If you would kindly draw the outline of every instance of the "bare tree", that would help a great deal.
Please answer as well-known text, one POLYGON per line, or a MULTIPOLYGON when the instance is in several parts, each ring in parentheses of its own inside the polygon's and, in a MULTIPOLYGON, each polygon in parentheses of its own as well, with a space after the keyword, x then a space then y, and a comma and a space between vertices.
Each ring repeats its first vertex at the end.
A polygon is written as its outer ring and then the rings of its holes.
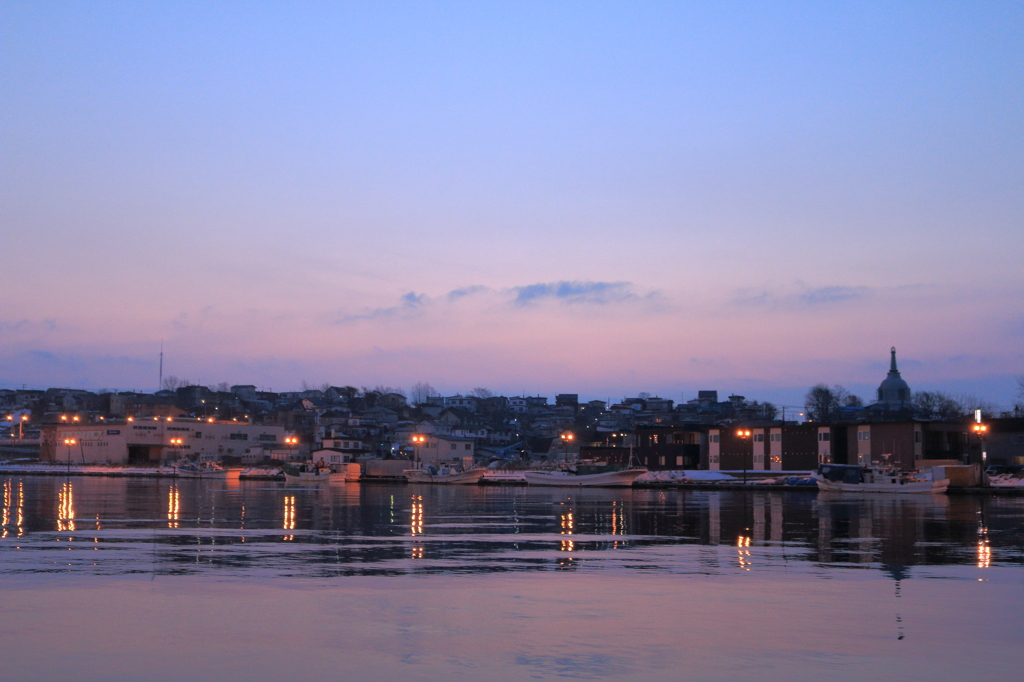
POLYGON ((331 384, 328 382, 323 382, 317 387, 320 391, 325 393, 327 391, 331 388, 331 384))
POLYGON ((395 387, 383 385, 378 385, 374 387, 373 391, 378 393, 384 395, 391 393, 402 395, 404 398, 405 394, 401 387, 395 387))
POLYGON ((967 413, 968 409, 961 403, 945 393, 938 391, 932 392, 922 391, 914 394, 912 403, 919 416, 925 418, 949 421, 961 418, 967 413))
POLYGON ((424 404, 428 398, 437 395, 436 390, 428 382, 418 382, 411 388, 411 399, 414 404, 424 404))
POLYGON ((182 386, 186 385, 184 381, 173 375, 171 375, 164 378, 162 384, 162 389, 173 391, 182 386))
POLYGON ((217 384, 212 384, 208 387, 211 391, 216 392, 227 392, 231 389, 228 382, 221 382, 217 384))
POLYGON ((470 393, 470 395, 482 399, 493 397, 493 392, 486 388, 478 387, 473 389, 470 393))
POLYGON ((811 388, 805 396, 805 410, 809 419, 813 421, 827 421, 835 417, 844 400, 849 399, 849 393, 841 386, 830 387, 826 384, 822 383, 811 388))
POLYGON ((982 418, 989 419, 995 416, 998 410, 996 405, 990 401, 980 399, 974 395, 969 393, 959 393, 954 398, 964 409, 964 414, 973 413, 974 410, 981 410, 982 418))

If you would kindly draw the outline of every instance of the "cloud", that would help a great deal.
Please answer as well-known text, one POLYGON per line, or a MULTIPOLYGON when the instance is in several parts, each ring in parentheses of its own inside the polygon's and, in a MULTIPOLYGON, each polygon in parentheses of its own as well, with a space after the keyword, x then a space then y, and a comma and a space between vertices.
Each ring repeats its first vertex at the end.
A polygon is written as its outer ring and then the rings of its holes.
POLYGON ((462 298, 491 291, 488 287, 480 285, 475 285, 450 291, 446 296, 447 300, 452 302, 462 298))
POLYGON ((868 299, 877 292, 874 288, 862 286, 825 286, 811 289, 801 285, 798 291, 792 292, 759 291, 743 290, 737 291, 729 302, 731 305, 743 307, 779 308, 810 308, 868 299))
POLYGON ((57 324, 55 318, 47 318, 40 320, 32 320, 25 318, 17 320, 0 320, 0 331, 14 332, 55 331, 57 324))
POLYGON ((399 305, 389 307, 365 309, 361 314, 342 314, 335 320, 335 324, 344 324, 361 321, 393 318, 398 317, 411 317, 422 313, 422 309, 431 301, 426 294, 417 294, 413 291, 400 296, 399 305))
POLYGON ((541 283, 513 288, 514 298, 513 302, 517 305, 524 306, 545 299, 559 300, 567 304, 590 304, 605 305, 611 303, 639 299, 638 295, 632 291, 632 285, 628 282, 590 282, 562 281, 553 283, 541 283))
POLYGON ((799 300, 808 305, 820 305, 855 300, 859 300, 867 298, 871 293, 871 289, 864 287, 829 286, 808 291, 799 296, 799 300))

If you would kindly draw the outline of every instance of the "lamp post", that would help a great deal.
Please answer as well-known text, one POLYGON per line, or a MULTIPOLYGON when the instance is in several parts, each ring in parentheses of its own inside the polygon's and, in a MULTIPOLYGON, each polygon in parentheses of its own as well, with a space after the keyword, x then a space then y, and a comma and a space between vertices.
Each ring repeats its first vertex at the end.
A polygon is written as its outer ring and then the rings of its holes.
POLYGON ((421 434, 413 434, 410 438, 414 448, 414 462, 416 466, 413 468, 420 468, 421 457, 420 454, 420 448, 426 441, 426 436, 421 434))
POLYGON ((177 456, 176 459, 181 459, 181 454, 180 450, 183 445, 183 439, 179 437, 172 437, 169 441, 173 452, 176 452, 177 456))
POLYGON ((560 437, 562 441, 564 454, 564 460, 568 463, 569 460, 568 455, 568 449, 569 443, 574 440, 574 434, 571 432, 563 432, 560 437))
POLYGON ((71 455, 71 450, 72 446, 76 444, 77 440, 73 437, 66 437, 63 442, 67 448, 67 474, 70 475, 71 455))
POLYGON ((747 479, 747 471, 746 448, 746 444, 753 433, 748 429, 744 429, 740 428, 736 433, 737 436, 744 445, 743 460, 743 477, 744 485, 746 485, 747 479))
POLYGON ((978 436, 981 448, 981 470, 979 478, 979 484, 984 486, 985 482, 985 473, 987 462, 986 439, 988 428, 986 424, 980 423, 980 410, 976 414, 977 421, 972 427, 973 432, 978 436))
POLYGON ((294 452, 295 448, 297 448, 299 440, 298 437, 293 435, 294 436, 287 436, 284 438, 284 442, 291 452, 290 451, 289 457, 289 461, 293 460, 294 456, 294 452))

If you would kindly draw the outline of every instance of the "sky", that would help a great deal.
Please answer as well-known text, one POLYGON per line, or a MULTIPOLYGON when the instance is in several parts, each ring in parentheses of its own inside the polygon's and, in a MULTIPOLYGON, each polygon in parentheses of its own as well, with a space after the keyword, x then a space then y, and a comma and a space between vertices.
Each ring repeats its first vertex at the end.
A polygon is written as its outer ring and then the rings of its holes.
POLYGON ((425 381, 447 395, 481 386, 506 395, 574 392, 588 399, 651 393, 680 401, 705 388, 795 406, 814 383, 841 384, 869 399, 888 368, 890 346, 897 346, 902 374, 914 390, 966 392, 1009 407, 1024 364, 1024 8, 1020 3, 178 2, 2 3, 0 16, 0 386, 157 389, 162 342, 165 374, 203 383, 249 383, 280 392, 308 384, 409 387, 425 381))

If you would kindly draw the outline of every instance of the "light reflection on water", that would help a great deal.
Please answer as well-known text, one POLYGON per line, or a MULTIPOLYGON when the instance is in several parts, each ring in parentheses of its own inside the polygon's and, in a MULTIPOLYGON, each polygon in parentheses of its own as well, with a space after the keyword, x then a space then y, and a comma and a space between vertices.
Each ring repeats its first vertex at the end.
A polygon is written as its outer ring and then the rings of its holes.
POLYGON ((307 489, 266 482, 13 477, 4 479, 0 568, 5 587, 0 604, 0 679, 122 680, 308 680, 322 677, 367 680, 493 680, 548 679, 711 680, 1016 679, 1024 660, 1017 638, 1024 624, 1020 601, 1024 506, 1021 498, 844 496, 762 491, 577 490, 348 484, 307 489))
POLYGON ((105 574, 148 572, 314 576, 632 568, 672 573, 795 570, 820 573, 821 567, 877 567, 901 576, 918 566, 969 565, 978 568, 1022 565, 1024 499, 938 496, 829 495, 804 492, 738 491, 593 490, 340 484, 305 489, 264 482, 177 480, 16 478, 3 479, 3 537, 20 541, 0 543, 0 573, 61 570, 105 574), (101 554, 82 557, 78 548, 52 556, 57 543, 88 535, 101 554))

